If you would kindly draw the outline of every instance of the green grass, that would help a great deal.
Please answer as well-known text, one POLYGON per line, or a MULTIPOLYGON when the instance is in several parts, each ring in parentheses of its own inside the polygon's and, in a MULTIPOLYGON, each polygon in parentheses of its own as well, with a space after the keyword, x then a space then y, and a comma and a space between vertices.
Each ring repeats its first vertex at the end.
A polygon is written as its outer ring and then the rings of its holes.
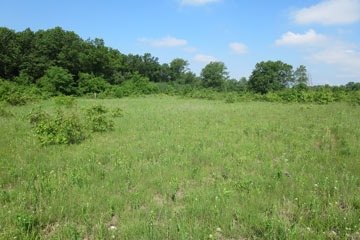
MULTIPOLYGON (((112 108, 121 107, 125 116, 115 119, 114 131, 93 134, 81 144, 41 146, 34 135, 26 116, 35 104, 8 108, 15 116, 0 117, 0 239, 219 239, 360 239, 360 108, 344 104, 316 105, 286 104, 252 102, 227 104, 223 102, 157 96, 159 97, 129 98, 117 100, 95 100, 77 99, 80 109, 99 103, 112 108)), ((58 107, 51 100, 38 103, 47 111, 54 111, 58 107)))

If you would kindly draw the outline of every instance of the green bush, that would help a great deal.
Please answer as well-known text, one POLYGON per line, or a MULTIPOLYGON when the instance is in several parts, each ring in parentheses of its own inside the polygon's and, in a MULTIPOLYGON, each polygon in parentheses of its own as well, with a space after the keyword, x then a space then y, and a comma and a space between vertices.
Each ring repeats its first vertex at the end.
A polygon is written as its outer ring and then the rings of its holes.
POLYGON ((317 91, 316 93, 315 91, 314 101, 319 104, 327 104, 333 102, 334 102, 335 99, 334 98, 332 92, 328 91, 317 91))
POLYGON ((45 71, 45 75, 42 77, 37 81, 37 85, 39 86, 45 91, 54 96, 62 94, 66 95, 70 95, 74 93, 75 93, 75 91, 73 77, 67 70, 60 67, 52 66, 54 67, 51 67, 45 71))
POLYGON ((75 102, 76 104, 76 99, 72 96, 57 96, 59 97, 55 97, 54 100, 55 104, 62 106, 70 107, 74 106, 75 102))
POLYGON ((15 106, 16 105, 25 105, 30 98, 24 95, 19 92, 14 92, 5 97, 5 101, 10 104, 15 106))
POLYGON ((115 96, 119 98, 134 95, 150 94, 159 93, 159 88, 157 84, 153 82, 150 82, 148 78, 142 76, 137 72, 136 72, 131 75, 130 79, 123 82, 120 87, 115 88, 114 93, 115 96))
POLYGON ((121 117, 125 114, 123 114, 123 110, 121 108, 117 107, 117 108, 112 109, 111 114, 112 117, 121 117))
POLYGON ((282 100, 282 99, 277 93, 271 92, 267 92, 269 93, 265 94, 263 99, 264 101, 273 102, 281 102, 282 100))
POLYGON ((93 132, 104 132, 110 130, 112 130, 114 126, 114 122, 110 119, 108 117, 106 114, 109 110, 107 108, 101 105, 97 105, 91 107, 86 110, 86 115, 87 125, 89 129, 93 132))
POLYGON ((226 103, 235 103, 237 99, 235 98, 237 97, 235 93, 229 93, 226 95, 225 102, 226 103))
POLYGON ((360 91, 356 91, 349 93, 349 94, 346 100, 349 104, 356 106, 356 105, 360 105, 360 91))
POLYGON ((28 117, 33 126, 35 132, 35 136, 37 136, 39 141, 42 145, 63 144, 70 144, 79 143, 85 139, 85 133, 84 126, 77 113, 73 112, 69 114, 65 114, 62 110, 58 110, 56 116, 52 116, 49 114, 44 112, 40 109, 35 109, 30 113, 28 117))
POLYGON ((9 81, 5 81, 0 79, 0 100, 4 101, 12 105, 25 105, 31 98, 23 93, 23 87, 20 86, 15 83, 9 81))
POLYGON ((79 90, 81 94, 94 93, 98 93, 103 92, 110 87, 110 84, 108 82, 107 83, 103 77, 95 77, 95 75, 93 74, 83 73, 79 73, 79 79, 78 84, 79 90))

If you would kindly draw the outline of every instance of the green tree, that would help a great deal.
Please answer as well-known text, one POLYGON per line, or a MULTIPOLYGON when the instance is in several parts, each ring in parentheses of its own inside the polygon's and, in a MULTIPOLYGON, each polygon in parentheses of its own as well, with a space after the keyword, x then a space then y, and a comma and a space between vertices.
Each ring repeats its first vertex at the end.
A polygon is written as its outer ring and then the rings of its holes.
POLYGON ((15 32, 6 28, 1 27, 0 30, 0 78, 4 78, 9 80, 18 74, 18 66, 20 63, 20 47, 18 43, 17 36, 15 32))
POLYGON ((74 94, 75 92, 73 77, 68 71, 60 67, 59 67, 54 66, 49 68, 49 69, 45 71, 45 75, 38 80, 37 83, 44 90, 52 94, 53 95, 57 95, 61 94, 68 95, 74 94))
POLYGON ((287 64, 280 61, 269 61, 257 63, 255 68, 252 73, 249 79, 248 85, 249 89, 257 93, 265 94, 268 92, 276 91, 290 86, 294 81, 292 66, 287 64))
POLYGON ((302 65, 301 65, 295 70, 294 75, 294 83, 297 84, 308 84, 309 78, 308 76, 306 67, 302 65))
POLYGON ((223 88, 224 86, 225 81, 229 78, 228 74, 227 69, 224 63, 220 62, 211 62, 204 67, 201 72, 201 78, 203 87, 207 87, 218 88, 219 90, 223 88))
POLYGON ((83 73, 79 73, 79 77, 78 84, 79 90, 82 94, 93 93, 98 93, 104 91, 111 86, 110 85, 108 82, 107 83, 103 77, 97 77, 93 74, 83 73))
POLYGON ((189 63, 185 60, 180 58, 175 58, 177 59, 172 60, 170 64, 170 73, 171 81, 181 81, 179 80, 183 78, 183 76, 188 69, 188 67, 189 63))

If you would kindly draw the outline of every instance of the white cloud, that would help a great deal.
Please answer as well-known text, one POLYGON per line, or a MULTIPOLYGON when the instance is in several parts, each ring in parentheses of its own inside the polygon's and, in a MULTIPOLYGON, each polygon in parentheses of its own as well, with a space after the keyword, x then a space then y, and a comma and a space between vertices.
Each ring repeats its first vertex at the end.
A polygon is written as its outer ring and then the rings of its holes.
POLYGON ((215 62, 216 60, 216 58, 212 56, 209 56, 201 54, 198 54, 194 56, 194 61, 205 63, 215 62))
POLYGON ((198 51, 197 48, 193 47, 185 47, 187 48, 183 48, 183 50, 190 53, 197 52, 198 51))
POLYGON ((315 5, 308 8, 304 8, 297 11, 293 14, 293 19, 294 17, 296 23, 300 24, 304 24, 319 23, 324 25, 341 24, 350 24, 356 22, 360 20, 360 0, 327 0, 315 5))
POLYGON ((140 40, 138 41, 145 42, 149 42, 152 46, 161 47, 176 47, 183 46, 187 44, 187 40, 177 39, 173 37, 169 36, 159 40, 153 40, 145 38, 138 39, 140 40))
POLYGON ((335 42, 333 45, 329 46, 324 49, 313 54, 307 58, 312 61, 319 63, 323 63, 339 67, 342 72, 345 73, 345 76, 355 76, 360 77, 360 52, 356 51, 356 47, 352 45, 342 42, 335 42))
POLYGON ((279 46, 291 46, 296 47, 301 49, 305 49, 308 54, 309 55, 304 58, 314 63, 318 63, 332 65, 341 72, 337 76, 355 76, 360 77, 360 53, 356 45, 334 38, 326 36, 321 34, 317 34, 314 30, 310 30, 304 34, 297 34, 290 32, 284 34, 280 40, 276 40, 275 44, 279 46))
POLYGON ((219 0, 180 0, 181 4, 184 5, 189 5, 198 6, 203 5, 209 3, 215 2, 219 2, 219 0))
POLYGON ((232 43, 230 43, 229 46, 231 48, 233 53, 238 54, 243 54, 247 53, 248 49, 246 45, 242 43, 234 42, 232 43))
POLYGON ((288 32, 284 34, 283 34, 281 39, 275 41, 275 44, 279 46, 287 46, 312 45, 321 45, 327 42, 327 37, 321 34, 317 34, 313 29, 310 29, 309 31, 304 34, 297 34, 292 32, 288 32))

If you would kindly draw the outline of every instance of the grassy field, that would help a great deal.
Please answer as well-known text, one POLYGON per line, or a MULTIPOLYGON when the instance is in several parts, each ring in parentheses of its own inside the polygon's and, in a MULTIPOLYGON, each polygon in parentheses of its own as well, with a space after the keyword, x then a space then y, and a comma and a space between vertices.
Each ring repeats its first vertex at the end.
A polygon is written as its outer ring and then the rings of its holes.
POLYGON ((343 104, 317 105, 283 104, 254 102, 227 104, 223 102, 153 96, 153 97, 100 100, 78 99, 79 108, 88 107, 99 103, 109 107, 121 107, 124 111, 124 117, 115 119, 115 131, 94 134, 80 144, 40 146, 26 116, 36 104, 47 110, 56 110, 55 104, 50 100, 28 105, 8 108, 15 116, 0 119, 0 239, 304 239, 360 239, 360 108, 343 104))

